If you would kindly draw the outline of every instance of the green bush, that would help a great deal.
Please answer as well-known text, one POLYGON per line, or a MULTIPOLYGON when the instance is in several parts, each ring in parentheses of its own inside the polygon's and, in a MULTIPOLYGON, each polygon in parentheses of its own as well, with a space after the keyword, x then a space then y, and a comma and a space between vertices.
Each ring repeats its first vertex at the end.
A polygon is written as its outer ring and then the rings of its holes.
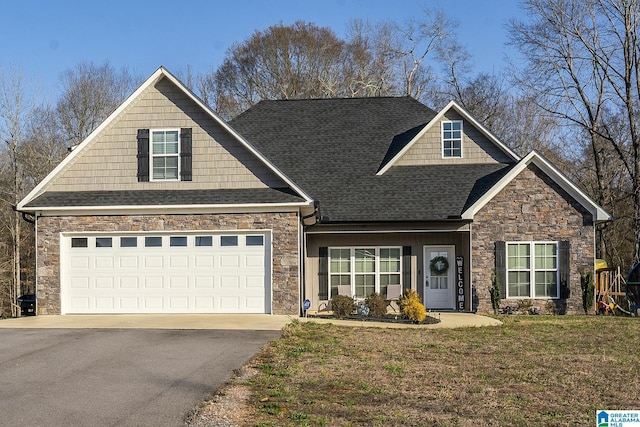
POLYGON ((335 317, 344 317, 349 315, 353 312, 355 304, 353 298, 348 296, 342 295, 337 295, 331 298, 331 306, 333 313, 335 317))
POLYGON ((406 289, 405 294, 399 298, 398 303, 402 317, 406 318, 418 323, 422 322, 426 317, 426 310, 420 299, 419 294, 415 291, 410 289, 406 289))
POLYGON ((492 306, 495 315, 499 314, 501 295, 500 283, 496 274, 494 270, 491 277, 492 281, 492 285, 490 289, 490 294, 492 306))
POLYGON ((385 299, 378 293, 374 293, 365 299, 365 303, 369 308, 369 317, 375 317, 380 318, 385 316, 387 312, 387 304, 385 299))
POLYGON ((580 270, 580 278, 582 294, 582 299, 583 309, 586 315, 592 309, 592 305, 594 302, 594 295, 595 291, 593 278, 593 274, 591 270, 580 270))

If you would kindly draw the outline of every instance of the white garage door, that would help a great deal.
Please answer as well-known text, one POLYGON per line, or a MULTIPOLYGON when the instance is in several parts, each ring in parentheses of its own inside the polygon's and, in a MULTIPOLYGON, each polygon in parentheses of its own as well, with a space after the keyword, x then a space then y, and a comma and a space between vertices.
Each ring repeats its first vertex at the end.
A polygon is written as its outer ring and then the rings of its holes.
POLYGON ((270 267, 271 263, 269 233, 247 234, 235 232, 223 234, 198 233, 95 235, 64 235, 61 240, 61 310, 63 314, 98 313, 270 313, 271 306, 270 267))

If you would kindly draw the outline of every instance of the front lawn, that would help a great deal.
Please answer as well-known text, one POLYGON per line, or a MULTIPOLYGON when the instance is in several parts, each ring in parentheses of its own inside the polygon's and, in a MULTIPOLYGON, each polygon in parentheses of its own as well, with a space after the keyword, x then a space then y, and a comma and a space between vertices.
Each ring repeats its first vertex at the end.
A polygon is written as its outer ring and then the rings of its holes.
POLYGON ((595 425, 596 409, 640 409, 640 319, 585 316, 505 316, 501 327, 446 329, 386 329, 338 326, 314 323, 294 322, 286 327, 282 338, 274 341, 262 351, 253 363, 259 372, 249 380, 253 393, 254 416, 248 425, 267 426, 485 426, 563 426, 595 425))

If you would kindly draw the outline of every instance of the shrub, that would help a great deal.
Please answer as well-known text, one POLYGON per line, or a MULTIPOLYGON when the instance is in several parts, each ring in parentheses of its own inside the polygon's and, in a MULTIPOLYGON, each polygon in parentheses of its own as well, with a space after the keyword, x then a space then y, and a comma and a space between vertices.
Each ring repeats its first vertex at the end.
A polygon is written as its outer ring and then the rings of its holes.
POLYGON ((424 306, 421 302, 418 294, 415 290, 407 289, 405 292, 404 296, 400 297, 398 301, 402 317, 407 318, 413 321, 418 323, 423 321, 426 317, 426 310, 424 306))
POLYGON ((355 303, 352 297, 347 296, 343 295, 337 295, 331 298, 331 306, 333 313, 335 317, 342 317, 350 315, 353 311, 355 303))
POLYGON ((501 293, 500 284, 497 276, 494 270, 491 277, 492 281, 492 286, 490 289, 490 294, 492 306, 494 314, 498 314, 500 310, 500 305, 501 293))
POLYGON ((532 301, 527 299, 522 299, 524 300, 518 300, 517 305, 517 311, 521 313, 529 313, 533 306, 533 302, 532 301))
POLYGON ((594 288, 593 273, 589 270, 581 270, 580 273, 580 278, 582 294, 582 299, 583 309, 586 315, 590 310, 594 301, 594 294, 595 290, 594 288))
POLYGON ((380 318, 385 316, 387 312, 387 304, 385 299, 378 293, 374 293, 365 299, 365 303, 369 308, 369 317, 376 317, 380 318))

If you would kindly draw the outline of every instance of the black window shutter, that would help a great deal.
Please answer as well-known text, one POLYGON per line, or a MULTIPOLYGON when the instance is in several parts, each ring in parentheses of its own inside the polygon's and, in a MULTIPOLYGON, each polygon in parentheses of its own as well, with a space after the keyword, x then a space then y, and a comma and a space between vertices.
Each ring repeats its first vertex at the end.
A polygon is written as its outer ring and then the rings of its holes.
POLYGON ((181 151, 180 155, 181 167, 180 177, 182 181, 192 181, 192 128, 182 128, 180 135, 181 151))
POLYGON ((137 136, 137 152, 138 172, 137 174, 138 182, 149 182, 149 129, 138 129, 137 136))
POLYGON ((318 295, 320 300, 328 300, 329 298, 328 268, 328 247, 319 247, 319 267, 318 271, 319 285, 319 291, 318 295))
POLYGON ((559 241, 559 269, 560 291, 560 298, 565 299, 570 298, 570 241, 559 241))
MULTIPOLYGON (((411 276, 412 272, 411 271, 411 264, 412 246, 402 246, 402 258, 403 280, 403 287, 406 289, 412 289, 411 276)), ((404 295, 404 288, 403 293, 404 295)))
POLYGON ((502 299, 507 298, 506 287, 506 243, 503 241, 495 241, 495 271, 496 279, 498 283, 500 290, 500 295, 502 299))

